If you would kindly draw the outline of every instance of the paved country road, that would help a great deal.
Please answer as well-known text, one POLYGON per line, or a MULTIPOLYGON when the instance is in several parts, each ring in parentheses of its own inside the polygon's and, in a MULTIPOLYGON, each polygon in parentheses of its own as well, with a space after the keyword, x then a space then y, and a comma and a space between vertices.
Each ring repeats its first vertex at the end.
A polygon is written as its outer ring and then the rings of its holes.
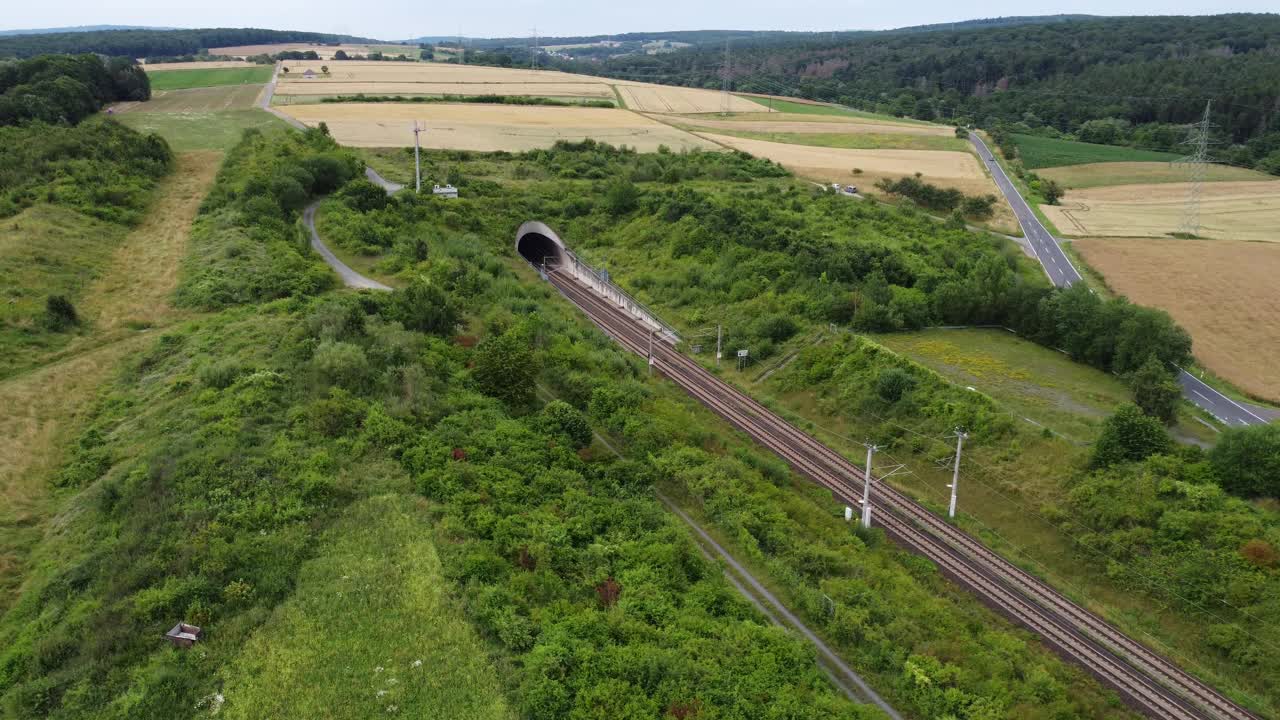
MULTIPOLYGON (((1028 242, 1051 282, 1058 287, 1065 288, 1083 279, 1062 249, 1058 241, 1043 225, 1008 177, 978 133, 969 132, 969 137, 977 152, 1012 208, 1028 242)), ((1237 426, 1268 423, 1270 419, 1268 411, 1236 402, 1179 367, 1179 378, 1184 398, 1229 426, 1237 426)))
POLYGON ((1081 279, 1081 275, 1072 264, 1062 249, 1057 239, 1046 229, 1020 194, 977 132, 970 132, 969 137, 985 165, 1009 203, 1030 246, 1052 283, 1058 287, 1067 287, 1081 279))
POLYGON ((320 238, 315 227, 314 218, 319 201, 306 207, 303 213, 303 221, 310 237, 311 246, 334 270, 341 278, 345 286, 360 289, 370 289, 384 291, 391 291, 390 287, 361 275, 344 263, 331 252, 320 238))

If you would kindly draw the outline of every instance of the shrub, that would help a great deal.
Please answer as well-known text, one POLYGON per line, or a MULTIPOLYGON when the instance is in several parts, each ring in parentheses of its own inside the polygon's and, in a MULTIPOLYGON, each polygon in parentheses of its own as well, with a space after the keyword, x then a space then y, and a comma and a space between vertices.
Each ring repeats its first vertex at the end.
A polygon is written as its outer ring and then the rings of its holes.
POLYGON ((876 391, 878 396, 887 403, 896 403, 907 393, 915 387, 915 379, 904 368, 890 367, 880 371, 876 379, 876 391))
POLYGON ((576 448, 582 448, 591 444, 593 436, 592 429, 585 416, 575 408, 562 400, 555 400, 546 405, 541 414, 543 423, 549 432, 567 436, 576 448))
POLYGON ((369 364, 364 351, 360 346, 346 342, 325 340, 316 350, 311 363, 324 382, 350 389, 360 389, 368 379, 369 364))
POLYGON ((64 295, 51 295, 46 298, 44 320, 46 327, 55 332, 60 332, 79 324, 79 317, 73 304, 64 295))
POLYGON ((1231 428, 1223 432, 1217 444, 1209 453, 1209 458, 1220 485, 1226 490, 1234 494, 1249 497, 1261 496, 1280 497, 1280 425, 1255 425, 1250 427, 1231 428))
POLYGON ((1094 467, 1104 467, 1124 462, 1139 461, 1156 454, 1167 453, 1172 447, 1172 442, 1161 421, 1147 415, 1136 405, 1126 403, 1118 408, 1115 413, 1104 421, 1102 431, 1094 447, 1091 463, 1094 467))

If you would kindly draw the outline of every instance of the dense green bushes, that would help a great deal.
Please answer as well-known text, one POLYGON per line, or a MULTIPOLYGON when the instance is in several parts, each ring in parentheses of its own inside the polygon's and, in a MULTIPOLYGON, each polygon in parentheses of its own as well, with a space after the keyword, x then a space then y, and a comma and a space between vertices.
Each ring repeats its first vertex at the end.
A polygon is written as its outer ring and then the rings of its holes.
POLYGON ((156 134, 143 135, 109 119, 96 119, 71 127, 37 123, 20 127, 0 127, 0 219, 37 203, 48 203, 64 206, 97 218, 117 223, 132 224, 139 220, 148 203, 156 181, 170 170, 173 155, 166 142, 156 134))
POLYGON ((145 72, 129 58, 112 58, 105 61, 95 55, 45 55, 22 61, 0 63, 0 126, 34 122, 76 124, 110 102, 119 100, 142 101, 150 99, 150 84, 145 72))
POLYGON ((895 180, 884 178, 877 182, 876 186, 885 192, 906 197, 927 209, 942 212, 960 211, 961 216, 981 220, 989 219, 993 215, 996 199, 995 195, 967 196, 956 188, 944 188, 921 181, 918 175, 914 177, 902 177, 895 180))
POLYGON ((261 133, 250 130, 229 155, 201 209, 192 231, 193 254, 183 264, 183 282, 176 297, 181 304, 208 309, 282 297, 314 294, 332 285, 332 275, 324 264, 311 255, 297 221, 301 210, 316 195, 332 192, 360 173, 361 163, 322 132, 313 129, 303 133, 261 133))

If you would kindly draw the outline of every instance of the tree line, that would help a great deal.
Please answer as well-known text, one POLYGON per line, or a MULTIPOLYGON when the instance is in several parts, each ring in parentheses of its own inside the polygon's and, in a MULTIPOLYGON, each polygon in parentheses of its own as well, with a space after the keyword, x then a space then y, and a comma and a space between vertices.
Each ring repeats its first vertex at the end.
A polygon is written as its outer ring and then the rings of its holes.
POLYGON ((110 56, 125 56, 133 58, 198 54, 210 48, 231 46, 299 42, 339 44, 346 42, 376 42, 370 39, 337 34, 245 28, 207 28, 174 30, 114 30, 23 35, 0 37, 0 58, 11 57, 22 58, 51 53, 93 53, 110 56))
POLYGON ((15 125, 36 121, 54 124, 74 124, 95 113, 106 104, 117 101, 144 101, 150 98, 150 83, 145 72, 130 59, 122 57, 104 59, 92 54, 76 55, 46 55, 15 62, 0 62, 0 126, 15 125))

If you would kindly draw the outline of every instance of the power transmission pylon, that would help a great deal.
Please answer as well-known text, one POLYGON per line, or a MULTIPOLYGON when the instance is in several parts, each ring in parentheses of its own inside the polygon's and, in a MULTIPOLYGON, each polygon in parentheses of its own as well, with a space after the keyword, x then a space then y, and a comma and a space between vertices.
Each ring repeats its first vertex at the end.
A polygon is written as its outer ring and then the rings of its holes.
POLYGON ((532 39, 531 62, 531 69, 537 70, 538 40, 537 30, 536 27, 532 29, 532 39))
POLYGON ((1200 211, 1202 191, 1206 175, 1207 164, 1211 162, 1208 151, 1212 126, 1210 121, 1211 99, 1206 104, 1202 120, 1191 127, 1190 135, 1184 144, 1190 145, 1192 149, 1191 154, 1182 158, 1178 162, 1188 165, 1189 171, 1189 189, 1182 222, 1178 230, 1179 235, 1198 236, 1200 229, 1200 211))
POLYGON ((420 193, 421 185, 420 163, 419 156, 419 133, 427 128, 420 127, 417 120, 414 121, 413 131, 415 138, 414 156, 415 158, 415 193, 420 193))
POLYGON ((729 93, 731 65, 730 40, 727 36, 725 42, 725 54, 723 67, 722 88, 722 114, 729 114, 731 106, 729 93))

